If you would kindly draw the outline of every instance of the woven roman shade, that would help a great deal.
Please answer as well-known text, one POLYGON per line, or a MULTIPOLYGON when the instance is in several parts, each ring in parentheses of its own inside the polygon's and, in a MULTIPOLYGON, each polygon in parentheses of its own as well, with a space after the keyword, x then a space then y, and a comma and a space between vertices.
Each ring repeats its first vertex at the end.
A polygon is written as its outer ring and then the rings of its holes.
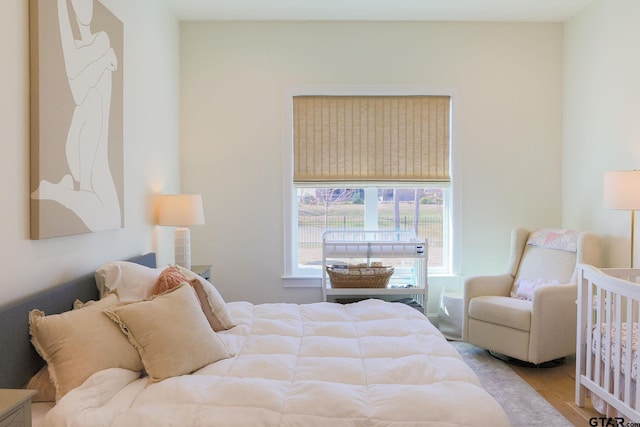
POLYGON ((352 181, 377 181, 450 182, 450 96, 294 96, 293 103, 294 183, 326 183, 352 181))

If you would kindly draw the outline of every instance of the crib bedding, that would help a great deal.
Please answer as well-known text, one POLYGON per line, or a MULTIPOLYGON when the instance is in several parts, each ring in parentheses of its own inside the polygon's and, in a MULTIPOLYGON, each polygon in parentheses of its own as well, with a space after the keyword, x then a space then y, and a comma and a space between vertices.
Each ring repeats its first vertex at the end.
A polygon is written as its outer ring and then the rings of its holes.
MULTIPOLYGON (((591 348, 593 355, 597 354, 598 343, 600 343, 600 352, 603 365, 607 355, 610 354, 612 367, 620 361, 622 372, 628 372, 626 365, 627 354, 629 347, 627 344, 627 322, 621 322, 620 343, 617 339, 617 328, 615 323, 609 324, 611 341, 606 339, 607 327, 606 323, 601 324, 599 334, 597 328, 594 328, 594 337, 591 343, 591 348), (621 348, 622 353, 620 358, 618 357, 621 348), (609 353, 609 345, 612 351, 609 353)), ((640 325, 637 322, 633 322, 631 334, 632 343, 631 350, 631 377, 634 381, 637 380, 638 364, 640 356, 638 352, 638 337, 640 325)))
MULTIPOLYGON (((619 371, 619 380, 620 384, 624 384, 624 379, 625 373, 629 372, 626 365, 627 355, 629 348, 627 344, 627 323, 622 321, 621 326, 620 340, 617 339, 617 325, 613 323, 607 327, 607 323, 602 322, 598 331, 597 327, 593 327, 593 338, 591 345, 592 356, 595 364, 595 357, 598 351, 598 343, 600 346, 600 355, 601 359, 600 368, 600 375, 604 377, 606 370, 605 361, 608 355, 610 355, 611 370, 612 378, 614 378, 615 373, 619 371), (610 340, 606 340, 607 329, 610 330, 610 340), (620 363, 621 369, 612 369, 620 363), (620 349, 622 350, 621 357, 619 357, 620 349), (611 350, 609 353, 609 346, 611 350)), ((636 322, 632 322, 631 338, 632 342, 631 349, 631 377, 632 381, 630 389, 630 397, 635 400, 639 357, 638 348, 638 334, 640 330, 640 325, 636 322)), ((592 404, 595 410, 610 417, 616 417, 621 414, 613 408, 595 394, 590 395, 592 404)), ((624 387, 622 387, 620 393, 621 398, 625 397, 624 387)), ((613 391, 613 382, 612 380, 609 391, 613 391)))
POLYGON ((236 322, 236 327, 217 333, 233 357, 212 363, 191 374, 173 377, 154 383, 132 371, 116 368, 99 371, 67 394, 38 420, 40 426, 100 427, 147 426, 403 426, 508 426, 509 422, 502 408, 481 386, 478 378, 441 334, 421 313, 403 304, 371 300, 345 305, 329 303, 302 304, 253 304, 246 302, 228 302, 226 306, 236 322))

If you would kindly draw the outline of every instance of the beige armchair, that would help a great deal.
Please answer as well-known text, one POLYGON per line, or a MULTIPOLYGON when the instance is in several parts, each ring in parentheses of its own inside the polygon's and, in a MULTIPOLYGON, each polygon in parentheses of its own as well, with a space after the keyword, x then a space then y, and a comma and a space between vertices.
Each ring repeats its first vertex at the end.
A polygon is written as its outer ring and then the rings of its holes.
POLYGON ((576 342, 577 290, 576 263, 600 264, 600 239, 592 233, 563 230, 542 229, 531 232, 522 228, 512 230, 510 259, 505 274, 500 275, 471 277, 466 280, 464 286, 463 325, 463 340, 497 354, 537 365, 574 354, 576 342))

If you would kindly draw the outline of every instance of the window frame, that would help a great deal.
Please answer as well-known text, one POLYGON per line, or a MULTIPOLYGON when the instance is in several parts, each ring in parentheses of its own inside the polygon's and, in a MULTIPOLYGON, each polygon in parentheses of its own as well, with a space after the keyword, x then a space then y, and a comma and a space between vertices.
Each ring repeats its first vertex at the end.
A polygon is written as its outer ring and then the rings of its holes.
MULTIPOLYGON (((456 107, 460 98, 455 89, 438 89, 424 86, 384 85, 365 86, 355 85, 305 85, 288 87, 284 94, 283 119, 283 232, 284 242, 283 253, 284 261, 282 278, 284 287, 321 287, 320 273, 311 275, 311 271, 306 271, 293 264, 293 253, 296 249, 297 238, 297 207, 296 186, 293 181, 293 132, 292 128, 293 114, 293 97, 305 95, 366 96, 392 96, 439 95, 451 97, 450 162, 450 171, 451 181, 445 186, 448 190, 447 206, 443 207, 449 213, 443 225, 447 230, 449 236, 447 249, 449 262, 448 270, 437 276, 456 276, 460 269, 460 242, 459 223, 460 211, 459 182, 456 165, 459 158, 460 144, 456 138, 457 132, 456 107)), ((416 183, 410 185, 435 186, 442 186, 442 183, 416 183)), ((385 183, 385 187, 395 184, 385 183)))

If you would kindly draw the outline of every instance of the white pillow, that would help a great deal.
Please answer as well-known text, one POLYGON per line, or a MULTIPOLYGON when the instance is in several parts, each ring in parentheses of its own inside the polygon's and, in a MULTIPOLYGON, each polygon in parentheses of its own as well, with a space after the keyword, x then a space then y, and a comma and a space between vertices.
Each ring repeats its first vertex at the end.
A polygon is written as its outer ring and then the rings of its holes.
POLYGON ((110 291, 118 289, 118 295, 121 302, 129 302, 141 300, 149 298, 152 294, 152 290, 156 283, 158 277, 165 268, 152 268, 135 263, 126 261, 113 261, 105 264, 98 269, 95 274, 96 283, 101 297, 110 291))

